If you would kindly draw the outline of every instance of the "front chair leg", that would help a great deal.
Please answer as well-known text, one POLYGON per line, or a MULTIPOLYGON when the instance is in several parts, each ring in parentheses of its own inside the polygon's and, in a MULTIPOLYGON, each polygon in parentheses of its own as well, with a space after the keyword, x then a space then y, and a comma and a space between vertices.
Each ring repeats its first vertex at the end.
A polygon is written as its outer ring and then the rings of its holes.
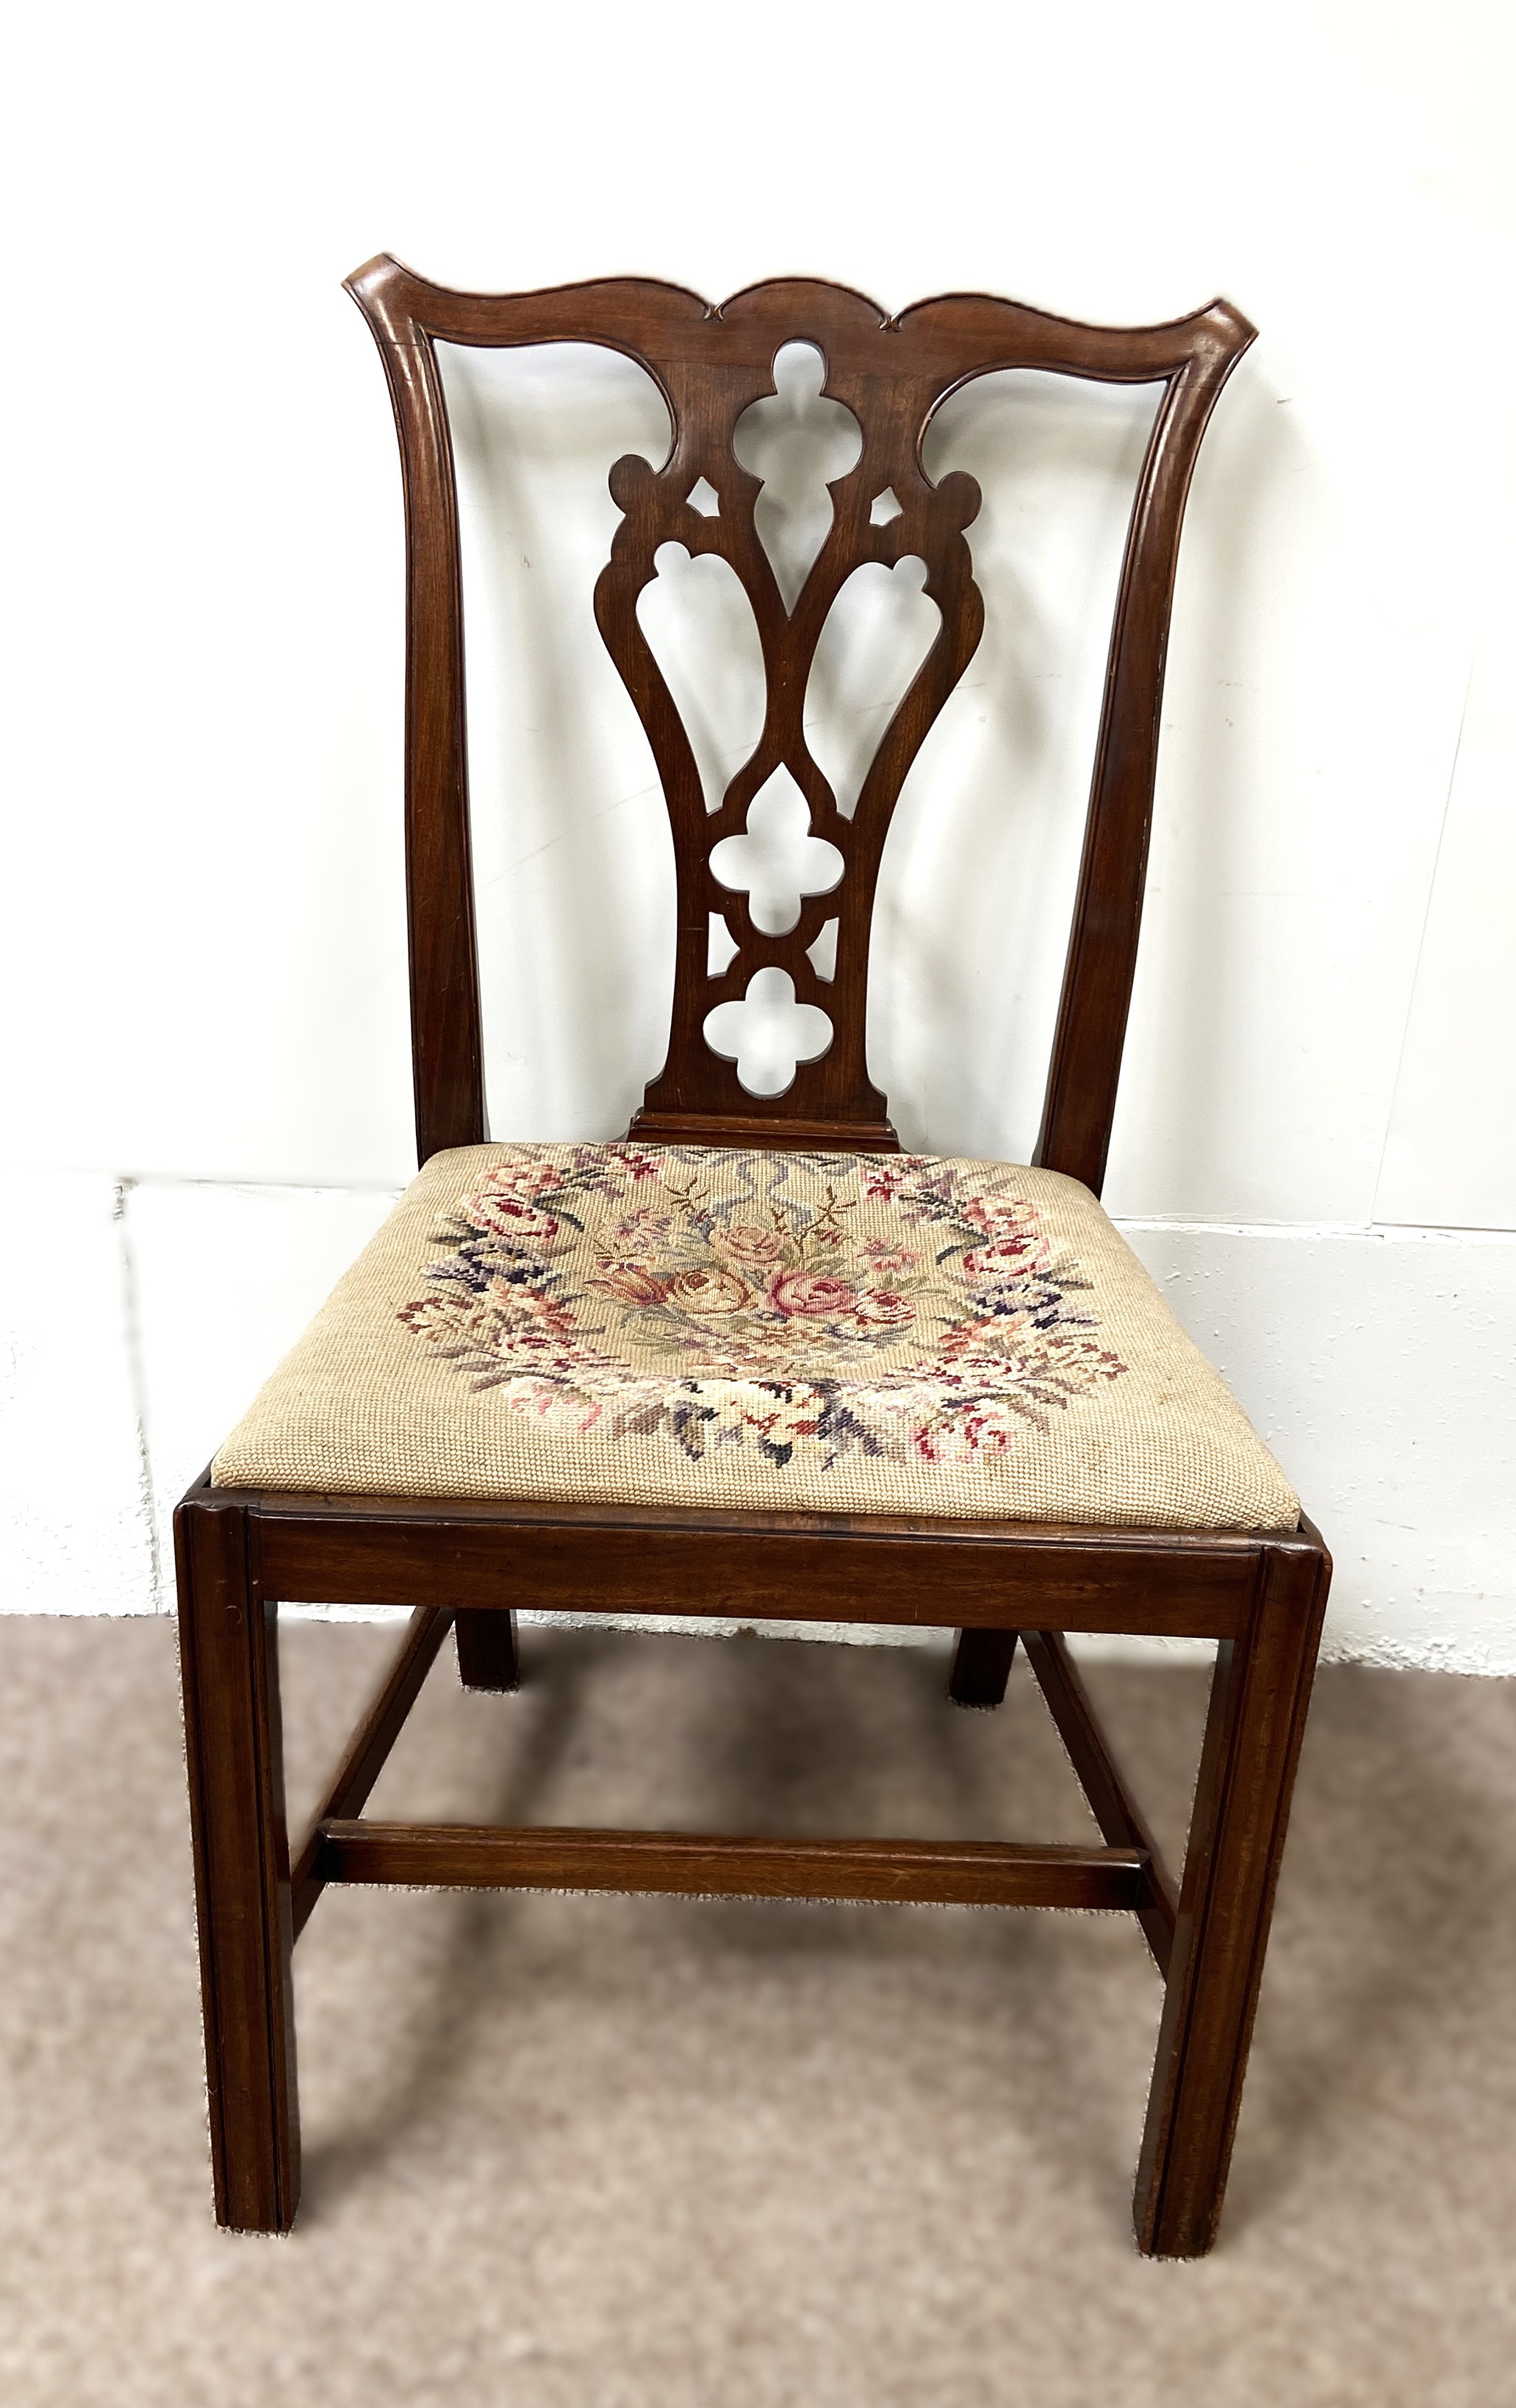
POLYGON ((507 1610, 460 1609, 453 1615, 460 1681, 465 1689, 493 1693, 512 1692, 519 1687, 521 1676, 515 1613, 507 1610))
POLYGON ((182 1504, 176 1514, 181 1656, 217 2221, 241 2230, 283 2231, 293 2224, 299 2194, 300 2162, 293 2006, 290 1864, 284 1810, 275 1608, 259 1596, 250 1570, 249 1516, 236 1504, 182 1504))
POLYGON ((948 1695, 953 1702, 966 1707, 995 1708, 1003 1702, 1017 1644, 1017 1632, 979 1628, 964 1628, 959 1634, 948 1684, 948 1695))
POLYGON ((1138 2246, 1146 2255, 1185 2258, 1204 2255, 1214 2243, 1224 2193, 1294 1781, 1316 1660, 1330 1570, 1323 1551, 1298 1545, 1265 1549, 1248 1623, 1237 1639, 1219 1645, 1133 2212, 1138 2246))

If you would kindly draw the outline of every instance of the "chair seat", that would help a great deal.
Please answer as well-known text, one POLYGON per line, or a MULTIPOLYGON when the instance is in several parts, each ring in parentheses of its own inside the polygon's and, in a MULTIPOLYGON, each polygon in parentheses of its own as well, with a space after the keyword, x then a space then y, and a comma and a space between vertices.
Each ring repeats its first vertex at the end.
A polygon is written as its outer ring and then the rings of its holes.
POLYGON ((1087 1188, 1056 1173, 955 1158, 616 1144, 484 1144, 434 1155, 215 1457, 216 1485, 358 1494, 913 1513, 1191 1528, 1293 1529, 1300 1508, 1287 1479, 1087 1188))

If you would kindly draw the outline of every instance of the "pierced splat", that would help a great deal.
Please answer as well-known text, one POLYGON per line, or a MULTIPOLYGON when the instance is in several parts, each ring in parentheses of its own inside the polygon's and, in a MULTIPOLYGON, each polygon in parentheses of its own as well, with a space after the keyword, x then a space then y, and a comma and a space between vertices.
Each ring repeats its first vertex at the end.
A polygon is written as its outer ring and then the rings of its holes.
POLYGON ((807 682, 804 709, 805 738, 844 815, 852 816, 881 738, 928 656, 941 626, 941 612, 924 590, 925 563, 908 553, 891 567, 869 561, 853 570, 836 597, 818 639, 807 682))
POLYGON ((836 979, 837 933, 839 923, 835 917, 825 922, 814 943, 808 950, 808 954, 818 978, 828 984, 836 979))
POLYGON ((742 413, 732 434, 732 449, 739 465, 761 481, 753 506, 753 523, 770 563, 786 609, 792 611, 836 519, 831 487, 856 466, 863 448, 862 429, 852 411, 824 391, 825 361, 820 350, 810 343, 792 342, 781 346, 773 362, 773 393, 754 402, 742 413))
POLYGON ((896 1141, 865 1062, 864 1019, 873 891, 889 821, 907 769, 978 643, 983 614, 963 531, 979 509, 978 485, 959 472, 933 485, 918 465, 918 438, 932 394, 899 379, 893 360, 869 363, 867 335, 881 331, 869 306, 834 295, 844 322, 843 372, 829 365, 837 338, 797 339, 786 288, 761 288, 723 314, 740 332, 741 366, 675 389, 676 444, 662 471, 629 454, 611 470, 611 492, 624 517, 595 594, 598 623, 648 731, 673 822, 679 896, 675 1023, 669 1061, 635 1125, 646 1134, 730 1133, 890 1147, 896 1141), (767 696, 762 733, 712 811, 694 755, 695 711, 679 708, 644 638, 637 601, 668 542, 729 562, 751 600, 763 654, 767 696), (913 645, 903 683, 872 720, 862 757, 849 761, 843 794, 834 790, 807 740, 805 716, 813 664, 835 604, 855 571, 864 569, 929 596, 930 642, 913 645), (824 1008, 831 1039, 822 1050, 800 1046, 782 1086, 733 1072, 729 1041, 707 1037, 722 1006, 748 1001, 757 971, 782 970, 798 1007, 824 1008), (771 874, 769 813, 786 796, 801 859, 780 882, 771 874), (718 970, 708 936, 713 910, 721 913, 737 952, 718 970), (701 519, 689 503, 699 477, 722 492, 721 517, 701 519), (886 525, 870 522, 872 502, 887 487, 900 506, 886 525), (783 1112, 754 1111, 759 1099, 783 1095, 783 1112), (766 504, 786 521, 765 524, 766 504), (812 958, 825 924, 830 943, 812 958))
POLYGON ((381 258, 349 280, 382 347, 405 455, 409 536, 408 819, 415 1076, 421 1156, 484 1136, 480 1032, 468 827, 457 500, 436 344, 602 343, 642 364, 661 388, 675 428, 666 462, 627 454, 609 474, 622 521, 594 594, 597 623, 648 734, 670 816, 677 876, 677 955, 668 1057, 634 1125, 640 1135, 701 1141, 887 1149, 896 1141, 865 1061, 865 1025, 870 926, 880 858, 904 779, 979 643, 983 609, 964 533, 980 507, 978 486, 960 471, 934 484, 921 466, 922 439, 939 404, 975 377, 1015 367, 1166 388, 1137 484, 1114 620, 1078 896, 1037 1159, 1099 1187, 1110 1129, 1140 919, 1166 637, 1180 522, 1196 451, 1215 400, 1253 330, 1224 302, 1170 324, 1123 330, 1080 325, 985 295, 948 294, 890 318, 860 294, 804 280, 757 285, 717 308, 673 286, 627 279, 497 297, 448 292, 381 258), (834 679, 822 635, 849 579, 909 564, 938 623, 852 715, 861 741, 828 750, 819 730, 834 679), (660 553, 680 566, 684 599, 745 595, 762 669, 761 725, 736 738, 712 692, 663 645, 652 585, 660 553), (805 800, 810 843, 836 847, 841 882, 822 895, 801 877, 794 924, 718 879, 711 855, 751 834, 749 810, 780 770, 805 800), (724 1006, 763 1002, 772 973, 833 1031, 822 1052, 796 1044, 790 1084, 730 1054, 724 1006), (809 712, 825 762, 806 740, 809 712), (714 914, 734 952, 712 940, 714 914))
POLYGON ((832 894, 844 873, 844 859, 835 845, 809 835, 810 810, 789 770, 781 765, 773 773, 748 808, 746 834, 723 838, 710 853, 710 869, 722 886, 746 893, 752 924, 765 935, 785 934, 796 925, 805 897, 832 894))
POLYGON ((743 1091, 756 1097, 778 1097, 789 1092, 800 1067, 823 1055, 832 1042, 833 1025, 828 1014, 814 1005, 796 1002, 794 982, 787 972, 770 965, 755 972, 742 999, 724 1002, 708 1014, 704 1026, 707 1042, 720 1058, 734 1063, 743 1091))
POLYGON ((765 715, 766 680, 763 647, 749 595, 730 561, 715 551, 693 553, 682 541, 660 544, 654 561, 655 572, 636 597, 636 620, 665 682, 696 763, 707 810, 719 810, 734 772, 750 756, 762 733, 765 715))
POLYGON ((713 978, 721 977, 735 957, 738 949, 722 915, 713 910, 708 916, 708 974, 713 978))

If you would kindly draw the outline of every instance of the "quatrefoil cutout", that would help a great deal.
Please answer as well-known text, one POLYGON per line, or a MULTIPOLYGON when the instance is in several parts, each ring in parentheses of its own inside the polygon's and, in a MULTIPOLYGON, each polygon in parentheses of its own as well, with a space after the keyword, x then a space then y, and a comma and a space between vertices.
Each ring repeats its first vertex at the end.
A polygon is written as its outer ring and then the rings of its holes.
POLYGON ((834 1033, 831 1019, 818 1007, 795 1002, 793 978, 782 969, 770 964, 754 972, 742 1000, 728 1001, 708 1013, 703 1026, 707 1043, 719 1057, 736 1063, 739 1083, 751 1095, 767 1096, 781 1095, 793 1084, 798 1064, 817 1060, 828 1051, 834 1033))
POLYGON ((711 869, 722 885, 747 893, 753 925, 767 935, 782 935, 796 926, 804 896, 830 894, 841 881, 846 863, 836 845, 810 835, 810 810, 790 770, 781 765, 771 773, 749 806, 746 835, 726 838, 714 846, 709 857, 711 869))
POLYGON ((751 404, 737 421, 732 447, 740 465, 764 481, 754 508, 754 524, 774 571, 786 612, 792 611, 833 524, 834 509, 827 486, 851 472, 862 455, 863 433, 853 411, 824 394, 825 365, 815 345, 795 340, 781 346, 774 360, 774 394, 751 404))

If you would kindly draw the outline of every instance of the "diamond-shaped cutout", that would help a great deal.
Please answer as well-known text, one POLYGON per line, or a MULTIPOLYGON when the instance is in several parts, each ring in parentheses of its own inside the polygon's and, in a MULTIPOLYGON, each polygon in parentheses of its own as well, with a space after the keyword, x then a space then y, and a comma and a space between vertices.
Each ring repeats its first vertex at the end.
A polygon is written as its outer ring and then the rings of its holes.
POLYGON ((870 510, 870 523, 876 526, 887 525, 903 514, 903 508, 892 488, 887 486, 873 500, 870 510))
POLYGON ((839 883, 846 864, 837 846, 810 835, 810 810, 791 772, 781 765, 765 781, 749 807, 746 835, 724 838, 711 850, 710 867, 721 884, 748 894, 753 925, 769 935, 784 934, 799 921, 802 896, 830 893, 839 883))
POLYGON ((686 498, 689 506, 701 514, 708 517, 718 515, 721 508, 720 497, 706 477, 702 476, 692 488, 686 498))
POLYGON ((771 964, 753 973, 743 1000, 724 1002, 708 1014, 703 1027, 708 1045, 720 1058, 736 1062, 739 1082, 748 1093, 762 1096, 781 1095, 793 1082, 798 1064, 818 1059, 828 1050, 834 1034, 830 1017, 817 1006, 797 1004, 790 973, 771 964))

